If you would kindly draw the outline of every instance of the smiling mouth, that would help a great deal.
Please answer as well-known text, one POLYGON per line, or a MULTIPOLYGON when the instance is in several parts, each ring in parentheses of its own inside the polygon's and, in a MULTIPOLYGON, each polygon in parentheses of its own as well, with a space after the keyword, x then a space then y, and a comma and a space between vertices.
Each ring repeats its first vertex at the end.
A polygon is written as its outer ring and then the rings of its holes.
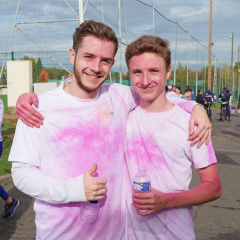
POLYGON ((101 76, 96 76, 85 73, 87 76, 93 79, 97 79, 103 77, 101 76))

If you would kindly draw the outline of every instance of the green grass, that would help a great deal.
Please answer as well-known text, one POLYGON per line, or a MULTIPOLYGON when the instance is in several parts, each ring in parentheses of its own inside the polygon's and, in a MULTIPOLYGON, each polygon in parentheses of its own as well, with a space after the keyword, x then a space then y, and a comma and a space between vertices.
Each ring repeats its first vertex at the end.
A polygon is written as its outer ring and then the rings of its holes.
POLYGON ((3 145, 3 151, 2 156, 0 159, 0 176, 9 173, 11 173, 11 169, 12 163, 7 161, 9 160, 8 159, 10 151, 12 144, 12 139, 8 139, 6 136, 9 134, 11 134, 15 133, 15 129, 17 120, 4 120, 2 126, 3 145))

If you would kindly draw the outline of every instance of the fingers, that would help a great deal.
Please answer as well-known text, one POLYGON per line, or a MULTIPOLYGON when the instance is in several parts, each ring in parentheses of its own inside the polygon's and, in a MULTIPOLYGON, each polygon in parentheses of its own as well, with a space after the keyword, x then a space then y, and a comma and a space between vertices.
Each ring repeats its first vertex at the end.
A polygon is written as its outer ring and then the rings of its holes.
POLYGON ((33 106, 29 104, 23 101, 24 102, 21 102, 22 107, 19 109, 22 110, 22 108, 26 110, 32 115, 34 115, 37 119, 38 117, 38 121, 40 124, 40 121, 44 119, 42 115, 32 107, 33 106))
POLYGON ((38 118, 37 118, 24 108, 21 108, 21 111, 20 109, 16 110, 17 113, 20 118, 21 115, 21 119, 24 119, 24 122, 27 122, 34 126, 38 128, 43 124, 40 120, 40 123, 38 118))
POLYGON ((28 126, 32 128, 33 128, 33 125, 30 123, 26 121, 25 122, 24 115, 23 116, 21 112, 18 112, 16 111, 17 114, 22 121, 28 126))
POLYGON ((207 138, 209 134, 209 130, 207 130, 202 138, 198 144, 197 147, 200 148, 207 138))
POLYGON ((144 205, 139 205, 133 202, 133 206, 138 209, 141 210, 147 210, 145 209, 149 210, 153 210, 155 206, 146 204, 144 205))
POLYGON ((104 188, 95 192, 90 196, 88 196, 87 200, 90 201, 95 201, 102 200, 104 198, 107 191, 107 188, 104 188))
POLYGON ((203 128, 202 131, 199 131, 198 135, 195 135, 198 137, 194 138, 195 139, 191 142, 190 146, 192 147, 202 139, 205 134, 207 130, 208 129, 203 128))
POLYGON ((152 210, 147 210, 146 212, 142 212, 138 210, 140 209, 136 209, 136 211, 139 215, 144 216, 150 215, 151 214, 155 212, 152 210))
POLYGON ((97 169, 97 165, 98 164, 94 163, 91 169, 87 172, 86 173, 92 176, 96 171, 97 169))
POLYGON ((33 94, 30 94, 32 98, 32 101, 35 106, 38 106, 38 98, 36 94, 35 93, 31 93, 33 94))
POLYGON ((206 143, 207 146, 211 138, 211 128, 208 133, 208 136, 205 143, 206 143))
POLYGON ((189 128, 189 132, 191 136, 194 132, 194 127, 195 119, 191 117, 190 119, 189 128))
POLYGON ((188 141, 192 141, 193 140, 200 135, 200 134, 204 129, 204 125, 198 125, 197 129, 196 129, 195 133, 193 133, 190 137, 189 135, 188 141))

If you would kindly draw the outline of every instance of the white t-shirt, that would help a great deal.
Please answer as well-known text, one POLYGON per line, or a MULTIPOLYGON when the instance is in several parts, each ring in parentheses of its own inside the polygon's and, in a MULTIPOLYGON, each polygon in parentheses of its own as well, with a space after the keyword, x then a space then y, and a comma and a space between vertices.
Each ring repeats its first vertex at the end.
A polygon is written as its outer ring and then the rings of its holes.
POLYGON ((166 112, 157 113, 149 112, 144 110, 139 106, 129 114, 126 131, 126 172, 128 184, 127 185, 127 203, 128 211, 127 226, 128 224, 127 234, 129 240, 152 240, 156 239, 167 240, 173 239, 186 240, 191 240, 195 239, 194 228, 192 220, 192 207, 183 207, 167 209, 161 211, 144 217, 137 214, 136 210, 132 204, 132 187, 133 179, 137 172, 139 166, 145 167, 146 171, 151 178, 151 186, 165 193, 172 192, 180 192, 189 190, 189 186, 192 175, 191 165, 194 163, 195 168, 203 168, 217 162, 211 141, 208 145, 203 144, 199 150, 196 145, 190 148, 190 142, 186 141, 189 136, 189 125, 190 115, 176 105, 166 112))
MULTIPOLYGON (((34 209, 36 213, 37 239, 49 239, 67 240, 83 239, 116 240, 124 238, 124 230, 126 222, 126 204, 125 187, 123 174, 124 154, 125 130, 128 113, 136 104, 138 97, 132 88, 117 84, 102 84, 99 89, 99 93, 94 99, 88 100, 79 99, 68 94, 60 87, 39 96, 39 105, 37 109, 44 117, 44 124, 39 129, 27 127, 20 119, 18 122, 9 160, 13 162, 12 170, 14 183, 19 189, 27 194, 36 198, 34 209), (80 219, 80 210, 85 199, 80 193, 84 194, 82 175, 92 167, 94 162, 98 163, 97 176, 107 178, 107 193, 105 197, 100 203, 99 213, 96 221, 91 224, 84 224, 80 219)), ((174 98, 169 100, 174 103, 178 102, 185 109, 191 112, 196 103, 190 103, 174 98)))

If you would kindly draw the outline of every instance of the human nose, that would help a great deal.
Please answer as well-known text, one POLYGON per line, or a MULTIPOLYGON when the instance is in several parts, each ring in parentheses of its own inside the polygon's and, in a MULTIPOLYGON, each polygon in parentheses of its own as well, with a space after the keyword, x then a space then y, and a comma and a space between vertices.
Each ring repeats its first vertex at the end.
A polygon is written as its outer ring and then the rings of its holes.
POLYGON ((151 82, 148 74, 143 74, 143 77, 141 83, 142 87, 146 87, 150 85, 151 82))
POLYGON ((95 74, 97 74, 101 72, 101 70, 100 61, 96 59, 95 59, 92 64, 91 69, 95 74))

